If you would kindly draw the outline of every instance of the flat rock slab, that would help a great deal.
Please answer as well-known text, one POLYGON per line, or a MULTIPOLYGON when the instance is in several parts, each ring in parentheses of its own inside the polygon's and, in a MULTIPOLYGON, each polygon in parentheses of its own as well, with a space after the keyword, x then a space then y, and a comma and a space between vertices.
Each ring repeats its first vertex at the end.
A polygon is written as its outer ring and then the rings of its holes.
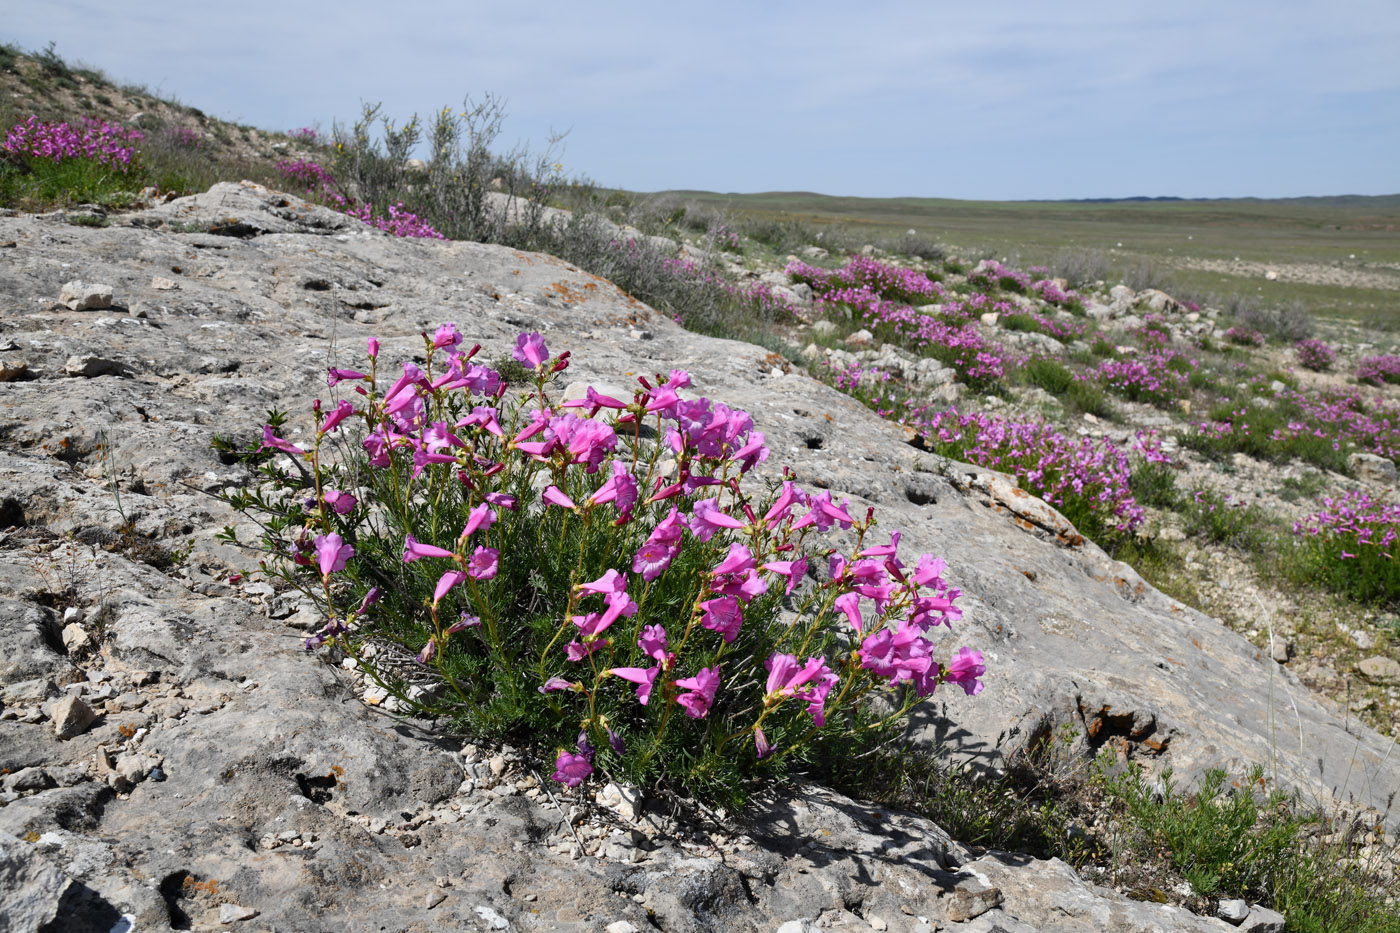
MULTIPOLYGON (((974 699, 949 689, 910 726, 913 736, 992 768, 1010 751, 1070 727, 1083 754, 1109 746, 1190 779, 1211 767, 1275 766, 1281 780, 1319 797, 1353 797, 1382 810, 1400 775, 1389 741, 1328 709, 1274 661, 1215 621, 1166 598, 1080 536, 1056 511, 989 470, 935 461, 858 403, 788 367, 759 347, 691 334, 610 284, 552 257, 479 244, 399 240, 331 211, 251 184, 223 185, 95 229, 34 217, 0 217, 0 241, 15 241, 0 268, 0 323, 28 371, 0 392, 0 692, 19 719, 0 720, 0 766, 87 769, 90 782, 32 791, 0 810, 0 830, 20 840, 20 863, 67 865, 78 885, 50 891, 89 926, 218 926, 222 905, 258 911, 249 928, 346 927, 476 929, 500 919, 518 929, 596 930, 617 921, 676 930, 766 930, 822 918, 826 929, 877 917, 892 930, 917 929, 917 916, 945 922, 943 902, 969 868, 967 854, 928 821, 889 816, 843 799, 801 796, 754 810, 756 851, 721 860, 665 845, 626 860, 569 859, 540 841, 561 824, 557 809, 521 794, 463 796, 457 746, 367 708, 301 649, 301 635, 259 608, 268 596, 238 577, 250 555, 215 539, 223 525, 242 522, 208 494, 247 483, 248 474, 210 449, 215 434, 252 441, 271 407, 293 412, 291 440, 304 439, 310 398, 332 399, 326 368, 357 365, 367 337, 379 337, 386 361, 421 353, 421 333, 453 320, 489 361, 504 358, 520 330, 541 331, 552 350, 573 350, 569 380, 628 387, 636 376, 686 367, 698 393, 750 411, 773 451, 766 476, 790 463, 799 482, 875 508, 882 530, 902 529, 905 548, 944 556, 966 616, 945 646, 968 645, 985 653, 987 690, 974 699), (125 527, 192 550, 181 568, 110 553, 99 545, 125 527), (102 606, 100 649, 69 657, 62 636, 65 592, 89 609, 102 606), (62 741, 41 709, 65 691, 89 697, 102 714, 62 741), (54 301, 72 279, 109 283, 121 306, 75 312, 54 301), (68 360, 92 357, 120 367, 121 375, 66 376, 68 360), (128 753, 142 756, 140 783, 104 783, 128 753), (811 848, 791 827, 817 824, 836 841, 811 848), (122 488, 120 510, 108 487, 112 468, 122 488)), ((1004 899, 967 923, 1043 929, 1215 929, 1222 921, 1140 905, 1079 883, 1065 865, 983 859, 973 866, 1004 899), (1126 926, 1073 926, 1059 917, 1122 917, 1126 926)))

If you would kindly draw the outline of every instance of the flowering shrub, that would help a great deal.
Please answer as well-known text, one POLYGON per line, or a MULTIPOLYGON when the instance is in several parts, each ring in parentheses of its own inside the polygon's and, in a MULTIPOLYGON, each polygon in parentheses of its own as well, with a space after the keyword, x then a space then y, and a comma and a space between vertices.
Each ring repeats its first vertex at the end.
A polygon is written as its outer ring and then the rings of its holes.
POLYGON ((399 237, 446 239, 446 237, 425 220, 405 207, 402 201, 390 206, 387 216, 374 213, 373 204, 366 203, 358 206, 338 191, 334 177, 316 162, 308 160, 297 161, 283 160, 276 164, 285 179, 302 187, 308 200, 334 207, 369 226, 386 231, 399 237))
POLYGON ((196 130, 187 126, 177 124, 169 127, 167 134, 171 142, 178 148, 203 148, 202 135, 196 130))
POLYGON ((681 398, 691 380, 682 370, 648 380, 626 401, 588 390, 563 404, 549 395, 549 379, 569 365, 569 353, 551 356, 539 334, 520 334, 513 356, 533 377, 532 389, 514 395, 498 372, 473 362, 453 324, 425 336, 426 364, 379 369, 379 344, 371 338, 364 369, 331 369, 327 383, 355 391, 333 405, 316 402, 309 445, 293 445, 279 416, 265 426, 258 455, 269 487, 236 492, 229 501, 264 524, 265 571, 311 595, 327 619, 307 647, 352 659, 404 707, 443 717, 473 732, 556 746, 554 779, 575 787, 596 770, 640 783, 669 782, 716 799, 741 797, 745 778, 776 771, 819 736, 874 727, 861 700, 891 690, 892 722, 947 682, 976 695, 984 669, 980 653, 963 648, 946 661, 935 660, 930 630, 961 618, 941 560, 925 553, 910 567, 898 558, 899 532, 877 540, 870 512, 860 518, 826 492, 811 495, 789 480, 757 484, 749 471, 770 453, 749 415, 710 400, 681 398))
POLYGON ((1400 504, 1375 500, 1365 491, 1353 491, 1336 498, 1324 498, 1319 511, 1294 524, 1293 532, 1300 538, 1308 558, 1303 564, 1302 575, 1325 582, 1333 589, 1365 602, 1395 603, 1400 600, 1400 567, 1394 559, 1394 546, 1400 535, 1400 504))
POLYGON ((926 303, 940 299, 944 293, 941 285, 924 274, 898 266, 885 264, 866 256, 855 256, 841 269, 829 271, 797 261, 790 263, 785 270, 792 279, 810 285, 817 294, 847 290, 869 294, 867 300, 892 302, 900 304, 926 303))
POLYGON ((446 239, 446 237, 417 215, 405 209, 401 202, 390 206, 387 217, 373 214, 373 204, 365 204, 356 209, 344 211, 347 215, 355 218, 377 229, 383 230, 400 237, 446 239))
POLYGON ((319 135, 315 129, 307 127, 302 127, 288 132, 288 137, 295 141, 313 145, 319 142, 319 135))
POLYGON ((1130 485, 1132 464, 1128 453, 1135 453, 1148 463, 1168 463, 1156 437, 1139 432, 1130 452, 1121 450, 1108 440, 1083 437, 1072 441, 1047 422, 1017 422, 984 413, 960 414, 956 409, 912 411, 905 423, 919 431, 929 448, 945 456, 1016 475, 1024 487, 1057 508, 1083 532, 1096 539, 1113 532, 1131 533, 1141 525, 1146 515, 1135 500, 1130 485))
POLYGON ((12 127, 6 137, 3 148, 7 151, 58 163, 70 160, 86 160, 125 173, 131 169, 136 150, 134 144, 143 138, 143 133, 114 123, 86 118, 76 127, 67 122, 45 123, 31 115, 27 120, 12 127))
POLYGON ((1384 383, 1400 383, 1400 358, 1392 355, 1380 355, 1363 358, 1359 363, 1356 372, 1356 377, 1358 381, 1379 386, 1384 383))
POLYGON ((1335 358, 1335 350, 1326 343, 1316 338, 1309 338, 1299 341, 1295 346, 1295 351, 1299 364, 1307 369, 1320 372, 1329 369, 1335 358))
POLYGON ((865 257, 858 257, 842 269, 831 273, 796 261, 785 270, 793 278, 813 286, 814 304, 836 317, 850 316, 863 322, 881 342, 896 343, 912 351, 936 358, 956 371, 958 380, 979 391, 989 388, 1004 376, 1006 361, 1000 350, 983 339, 973 316, 985 310, 1007 311, 1012 307, 1004 302, 991 303, 985 295, 974 295, 966 302, 951 299, 932 312, 907 304, 907 299, 887 297, 914 294, 927 298, 944 297, 943 286, 918 273, 880 263, 865 257))
POLYGON ((1141 401, 1165 407, 1185 395, 1189 387, 1189 373, 1197 367, 1197 363, 1171 350, 1160 350, 1126 358, 1103 360, 1093 374, 1104 386, 1132 401, 1141 401))
POLYGON ((1266 342, 1265 336, 1259 331, 1247 327, 1232 326, 1224 332, 1224 336, 1227 341, 1238 345, 1260 347, 1264 346, 1266 342))

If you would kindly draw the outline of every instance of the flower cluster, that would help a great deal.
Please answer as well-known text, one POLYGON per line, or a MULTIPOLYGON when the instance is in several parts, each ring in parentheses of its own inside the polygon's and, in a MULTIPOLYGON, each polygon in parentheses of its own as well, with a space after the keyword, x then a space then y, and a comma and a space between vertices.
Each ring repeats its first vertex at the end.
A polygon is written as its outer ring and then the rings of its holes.
POLYGON ((1145 521, 1145 514, 1134 498, 1130 485, 1133 453, 1148 463, 1169 463, 1156 436, 1139 432, 1129 451, 1121 450, 1106 438, 1068 438, 1045 421, 1018 422, 983 413, 960 414, 956 408, 913 410, 903 422, 923 435, 924 442, 943 455, 1015 475, 1023 486, 1062 511, 1077 524, 1097 524, 1122 532, 1133 532, 1145 521))
POLYGON ((384 230, 398 237, 446 239, 446 237, 417 215, 405 209, 403 202, 391 206, 387 217, 374 214, 373 204, 364 204, 357 208, 345 211, 348 216, 353 217, 377 229, 384 230))
POLYGON ((276 164, 285 179, 303 188, 306 199, 331 206, 375 229, 383 230, 398 237, 447 239, 427 221, 405 208, 402 202, 390 206, 387 216, 375 213, 373 204, 355 205, 353 201, 341 194, 332 175, 317 162, 309 160, 283 160, 276 164))
POLYGON ((551 355, 539 333, 519 335, 512 356, 533 378, 533 389, 512 398, 499 373, 477 363, 452 324, 424 337, 426 363, 381 368, 379 344, 370 340, 368 366, 330 369, 327 384, 354 392, 333 406, 315 403, 316 429, 309 447, 291 443, 276 422, 263 426, 267 475, 302 492, 292 499, 262 498, 248 490, 231 497, 239 509, 276 512, 275 502, 296 502, 295 510, 270 521, 270 568, 317 598, 328 620, 307 646, 343 652, 409 703, 408 688, 374 662, 385 643, 403 648, 437 684, 412 703, 499 730, 503 721, 534 730, 534 739, 558 743, 555 779, 574 787, 600 766, 635 780, 712 778, 718 768, 753 775, 805 746, 841 710, 840 729, 853 728, 870 695, 896 686, 894 721, 947 682, 974 696, 982 689, 983 657, 967 647, 937 661, 931 632, 962 617, 943 561, 925 553, 911 566, 899 558, 900 532, 876 540, 872 510, 860 518, 828 491, 806 492, 785 475, 756 493, 751 471, 771 454, 749 414, 709 399, 683 397, 691 378, 681 370, 642 379, 629 400, 587 387, 560 403, 546 390, 551 376, 569 367, 569 354, 551 355), (329 453, 351 424, 359 430, 337 459, 329 453), (293 473, 275 467, 282 454, 298 463, 293 473))
POLYGON ((1361 600, 1393 603, 1400 599, 1400 566, 1394 559, 1394 546, 1400 535, 1400 504, 1378 500, 1365 491, 1352 491, 1335 498, 1323 498, 1321 510, 1294 524, 1293 530, 1313 558, 1312 571, 1333 586, 1361 600))
POLYGON ((203 148, 202 135, 196 130, 187 126, 177 124, 169 127, 167 134, 171 142, 179 148, 203 148))
POLYGON ((1266 342, 1265 336, 1260 332, 1254 329, 1236 326, 1232 326, 1224 332, 1224 336, 1227 341, 1239 345, 1246 346, 1263 347, 1266 342))
POLYGON ((7 151, 56 162, 74 159, 87 159, 124 173, 129 171, 137 151, 134 144, 143 139, 143 133, 114 123, 85 118, 77 128, 67 122, 45 123, 31 115, 28 119, 13 126, 6 136, 3 148, 7 151))
POLYGON ((1184 396, 1188 388, 1189 372, 1198 367, 1197 362, 1169 349, 1164 349, 1118 360, 1112 359, 1102 361, 1093 376, 1106 387, 1132 401, 1142 401, 1161 406, 1167 405, 1184 396))
POLYGON ((1321 340, 1314 338, 1308 338, 1298 342, 1295 346, 1295 351, 1299 364, 1307 369, 1320 372, 1329 369, 1335 358, 1335 350, 1329 345, 1321 340))
POLYGON ((865 294, 864 301, 884 301, 899 304, 930 303, 943 297, 944 292, 940 284, 921 273, 898 266, 886 264, 866 256, 855 256, 841 269, 829 271, 797 261, 789 263, 785 271, 794 280, 808 284, 818 293, 841 291, 865 294))
POLYGON ((1363 358, 1359 363, 1356 372, 1356 379, 1361 382, 1377 385, 1385 383, 1400 383, 1400 358, 1392 355, 1378 355, 1363 358))

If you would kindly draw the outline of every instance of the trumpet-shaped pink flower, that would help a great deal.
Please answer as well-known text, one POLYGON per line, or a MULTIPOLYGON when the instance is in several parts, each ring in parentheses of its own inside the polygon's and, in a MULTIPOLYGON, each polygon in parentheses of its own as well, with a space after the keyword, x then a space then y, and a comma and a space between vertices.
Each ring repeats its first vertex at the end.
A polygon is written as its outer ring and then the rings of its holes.
POLYGON ((403 555, 403 563, 409 563, 424 558, 432 557, 441 558, 454 558, 455 554, 449 550, 431 545, 423 544, 417 541, 412 534, 407 534, 405 540, 403 555))
POLYGON ((742 623, 742 613, 737 599, 731 595, 703 601, 699 605, 704 609, 701 621, 703 627, 718 632, 726 643, 732 643, 737 635, 742 623))
POLYGON ((334 432, 340 423, 355 412, 353 404, 348 400, 341 400, 335 409, 328 413, 320 429, 321 434, 334 432))
POLYGON ((339 534, 333 532, 328 534, 317 537, 314 542, 317 559, 317 566, 323 576, 327 576, 331 573, 343 570, 349 557, 353 556, 355 552, 352 546, 345 543, 339 534))
POLYGON ((361 380, 368 379, 368 375, 356 370, 331 368, 328 370, 327 383, 329 387, 335 387, 340 381, 351 380, 361 380))
POLYGON ((678 695, 676 700, 689 717, 697 719, 706 717, 712 705, 720 680, 718 667, 701 669, 695 677, 676 680, 675 686, 687 692, 678 695))
POLYGON ((968 696, 974 696, 983 691, 984 685, 980 678, 986 670, 981 653, 962 646, 943 672, 943 680, 961 685, 968 696))
POLYGON ((607 595, 625 591, 627 586, 626 578, 615 569, 610 568, 598 579, 590 582, 578 585, 579 592, 583 592, 607 595))
POLYGON ((662 668, 659 664, 648 669, 633 667, 612 668, 609 672, 614 675, 634 683, 638 684, 636 694, 641 705, 648 705, 655 680, 662 668))
POLYGON ((556 770, 553 776, 555 780, 571 788, 579 786, 593 771, 593 766, 585 756, 565 751, 559 754, 556 763, 556 770))
POLYGON ((545 684, 537 688, 540 693, 545 694, 551 692, 567 690, 578 691, 582 689, 582 684, 568 681, 561 677, 556 676, 548 679, 545 684))
POLYGON ((727 557, 709 571, 716 576, 735 573, 740 573, 755 568, 755 561, 748 547, 740 543, 731 543, 727 557))
POLYGON ((689 522, 690 531, 701 541, 709 541, 716 531, 723 529, 741 530, 745 527, 743 522, 721 511, 718 506, 718 498, 697 501, 695 504, 689 522))
POLYGON ((662 625, 651 625, 644 628, 638 640, 638 646, 644 654, 656 661, 664 664, 668 656, 668 644, 667 633, 662 625))
POLYGON ((345 515, 353 511, 358 503, 354 495, 338 490, 327 488, 322 495, 327 507, 337 514, 345 515))
POLYGON ((838 597, 834 602, 835 608, 844 613, 857 632, 861 632, 863 627, 863 620, 860 612, 859 603, 860 595, 851 591, 838 597))
POLYGON ((561 490, 556 485, 550 485, 544 491, 541 497, 544 502, 553 505, 574 510, 578 510, 576 504, 561 490))
POLYGON ((537 368, 547 361, 549 357, 543 338, 538 332, 519 334, 512 355, 517 362, 537 368))
POLYGON ((805 556, 796 560, 790 561, 773 561, 762 565, 764 569, 784 577, 787 579, 785 595, 790 595, 805 573, 808 566, 808 560, 805 556))
POLYGON ((300 448, 281 438, 276 436, 273 428, 269 423, 263 426, 263 439, 259 449, 272 448, 296 456, 304 456, 305 452, 300 448))
POLYGON ((478 546, 467 563, 467 574, 475 580, 486 581, 496 577, 498 570, 498 553, 497 549, 478 546))
POLYGON ((613 502, 619 511, 626 512, 634 505, 638 497, 638 483, 624 462, 614 459, 612 466, 613 475, 588 500, 595 505, 613 502))
POLYGON ((467 537, 477 530, 485 531, 493 524, 497 516, 488 503, 481 503, 469 511, 469 516, 460 537, 467 537))
POLYGON ((441 325, 434 335, 432 343, 433 348, 454 347, 463 342, 463 336, 457 332, 455 323, 449 322, 441 325))
POLYGON ((434 605, 441 601, 444 596, 454 587, 466 580, 466 574, 458 570, 451 570, 444 573, 439 580, 435 588, 433 600, 434 605))

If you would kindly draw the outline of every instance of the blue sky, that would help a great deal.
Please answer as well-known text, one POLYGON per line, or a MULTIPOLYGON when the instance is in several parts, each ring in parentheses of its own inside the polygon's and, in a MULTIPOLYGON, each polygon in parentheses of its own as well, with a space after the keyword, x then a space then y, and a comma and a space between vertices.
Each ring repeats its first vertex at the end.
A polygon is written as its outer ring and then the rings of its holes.
POLYGON ((687 4, 537 0, 531 3, 250 0, 231 5, 172 0, 10 0, 0 39, 34 50, 53 40, 64 59, 101 68, 119 82, 145 84, 219 117, 276 130, 354 120, 363 101, 379 102, 398 119, 491 92, 508 101, 503 143, 543 144, 551 130, 568 131, 562 159, 566 172, 637 190, 693 188, 723 191, 806 190, 845 195, 1015 199, 1177 195, 1194 197, 1400 193, 1400 4, 1396 0, 1103 2, 1007 0, 995 4, 760 0, 687 4))

